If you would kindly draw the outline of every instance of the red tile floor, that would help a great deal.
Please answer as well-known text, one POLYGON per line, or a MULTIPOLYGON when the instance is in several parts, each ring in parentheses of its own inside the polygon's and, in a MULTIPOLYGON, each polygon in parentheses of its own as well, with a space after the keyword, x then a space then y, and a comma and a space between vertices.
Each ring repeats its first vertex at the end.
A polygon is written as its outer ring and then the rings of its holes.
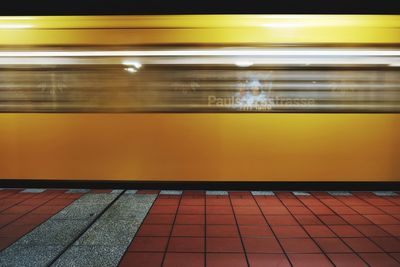
MULTIPOLYGON (((400 196, 377 196, 371 193, 354 193, 349 196, 333 196, 325 192, 313 193, 309 196, 294 195, 290 192, 278 192, 271 196, 254 196, 249 192, 232 192, 224 196, 207 195, 200 191, 184 191, 183 195, 159 195, 121 261, 120 266, 150 267, 169 266, 195 267, 199 266, 216 267, 222 266, 235 267, 249 266, 253 267, 286 266, 304 267, 317 266, 374 266, 379 267, 400 266, 400 196)), ((138 194, 155 193, 159 191, 143 191, 138 194)))

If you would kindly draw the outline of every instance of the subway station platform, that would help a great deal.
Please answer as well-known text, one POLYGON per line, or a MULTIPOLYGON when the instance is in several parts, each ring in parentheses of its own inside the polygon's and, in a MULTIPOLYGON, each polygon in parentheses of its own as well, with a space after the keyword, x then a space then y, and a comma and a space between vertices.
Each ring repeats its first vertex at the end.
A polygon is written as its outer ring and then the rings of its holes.
POLYGON ((228 267, 291 266, 372 266, 377 267, 400 266, 400 192, 349 192, 345 191, 323 192, 221 191, 105 190, 67 189, 1 189, 0 194, 0 266, 123 266, 146 267, 169 266, 184 267, 189 266, 228 267))

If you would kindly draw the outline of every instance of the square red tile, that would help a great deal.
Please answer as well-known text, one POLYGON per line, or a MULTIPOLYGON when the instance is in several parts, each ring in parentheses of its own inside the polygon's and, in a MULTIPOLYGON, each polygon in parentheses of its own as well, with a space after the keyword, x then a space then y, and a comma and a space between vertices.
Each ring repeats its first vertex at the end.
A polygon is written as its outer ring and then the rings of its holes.
POLYGON ((331 209, 336 213, 340 215, 358 215, 358 213, 349 207, 345 206, 330 206, 331 209))
POLYGON ((206 214, 221 215, 232 215, 233 213, 232 207, 228 206, 206 206, 206 214))
POLYGON ((265 219, 262 215, 236 215, 236 219, 238 224, 241 225, 260 225, 267 224, 266 220, 265 219))
POLYGON ((206 258, 206 266, 209 267, 248 267, 245 255, 242 253, 207 253, 206 258))
POLYGON ((323 198, 325 199, 320 199, 321 202, 328 206, 332 208, 333 207, 344 207, 344 204, 340 201, 334 198, 323 198))
POLYGON ((204 225, 174 225, 172 232, 172 236, 191 237, 203 237, 205 233, 204 225))
POLYGON ((12 237, 10 238, 17 237, 21 237, 26 234, 28 233, 36 227, 36 225, 29 225, 31 224, 23 225, 17 225, 13 223, 10 224, 0 229, 0 237, 12 237))
POLYGON ((57 213, 66 207, 63 205, 43 205, 31 211, 30 214, 47 215, 53 215, 57 213))
POLYGON ((205 198, 189 198, 183 197, 181 200, 180 205, 187 206, 204 206, 205 204, 205 198))
POLYGON ((341 215, 341 216, 347 223, 351 224, 362 225, 366 225, 371 224, 371 221, 370 221, 364 217, 360 215, 341 215))
POLYGON ((374 225, 370 224, 372 225, 355 225, 354 227, 364 235, 367 237, 384 237, 389 236, 391 235, 383 230, 384 228, 385 229, 385 226, 391 226, 389 225, 381 225, 381 227, 376 226, 378 225, 374 225))
POLYGON ((318 253, 322 252, 320 250, 314 241, 310 238, 294 238, 284 239, 280 238, 279 241, 283 248, 285 253, 318 253))
POLYGON ((332 264, 327 257, 323 254, 291 254, 287 256, 289 257, 289 258, 292 263, 293 267, 309 267, 313 266, 324 267, 329 267, 333 266, 332 264))
POLYGON ((378 252, 382 252, 382 251, 378 246, 368 239, 366 238, 343 238, 343 241, 356 252, 359 253, 367 253, 378 252))
POLYGON ((313 215, 294 215, 294 216, 301 225, 321 225, 322 223, 318 218, 317 216, 313 215))
POLYGON ((381 225, 390 224, 400 224, 400 221, 393 217, 389 215, 364 215, 365 217, 375 224, 383 224, 381 225))
POLYGON ((163 267, 180 267, 178 266, 184 267, 188 266, 193 267, 201 267, 205 266, 205 258, 203 253, 166 253, 164 262, 163 267))
POLYGON ((15 225, 38 225, 44 222, 49 219, 50 215, 38 215, 27 213, 29 214, 24 215, 12 223, 15 225))
POLYGON ((334 253, 336 254, 327 254, 327 255, 335 265, 335 266, 344 267, 368 267, 368 266, 357 254, 351 253, 342 254, 338 253, 334 253))
POLYGON ((278 242, 274 237, 265 238, 261 238, 243 237, 243 242, 246 253, 283 253, 283 252, 278 242))
POLYGON ((357 229, 350 225, 330 225, 329 227, 337 236, 342 237, 363 237, 363 236, 357 229))
POLYGON ((270 237, 274 236, 271 229, 268 225, 239 225, 240 233, 242 237, 270 237))
POLYGON ((288 207, 287 207, 291 214, 292 213, 294 215, 312 215, 312 212, 307 208, 303 206, 296 206, 294 207, 290 206, 288 207))
POLYGON ((323 252, 328 253, 352 253, 351 249, 339 238, 314 238, 314 240, 322 250, 323 252))
POLYGON ((394 237, 372 237, 371 240, 386 252, 400 252, 400 240, 394 237))
POLYGON ((361 205, 359 206, 353 205, 350 207, 359 213, 359 214, 364 215, 375 215, 384 214, 384 212, 377 208, 369 205, 361 205))
POLYGON ((179 199, 173 198, 157 198, 154 203, 153 205, 156 206, 177 206, 179 203, 179 199))
POLYGON ((339 216, 335 215, 320 215, 318 216, 321 221, 327 225, 344 225, 348 224, 339 216))
POLYGON ((31 211, 37 207, 38 206, 32 205, 27 205, 17 204, 19 205, 15 205, 9 208, 4 210, 2 213, 3 214, 16 214, 20 215, 25 214, 31 211))
POLYGON ((308 206, 308 207, 314 214, 319 215, 332 215, 335 213, 332 210, 327 207, 322 205, 317 205, 319 206, 308 206))
POLYGON ((307 233, 299 226, 272 226, 272 229, 275 234, 278 238, 297 238, 308 237, 307 233))
POLYGON ((380 206, 380 209, 384 211, 388 214, 392 215, 394 214, 398 214, 396 215, 400 214, 400 206, 380 206))
POLYGON ((146 224, 156 224, 154 225, 161 224, 173 224, 175 217, 175 215, 173 214, 150 214, 148 215, 147 215, 143 223, 146 224))
POLYGON ((207 237, 239 237, 239 233, 236 225, 207 225, 206 227, 206 231, 207 237))
POLYGON ((284 254, 247 254, 248 262, 249 260, 249 265, 252 267, 289 267, 291 266, 288 260, 284 254))
POLYGON ((221 238, 217 238, 207 237, 206 240, 206 246, 207 252, 228 252, 232 253, 239 252, 243 252, 243 248, 242 246, 241 239, 239 238, 229 238, 231 237, 225 238, 227 237, 221 238))
POLYGON ((147 237, 156 236, 161 236, 159 237, 165 236, 169 236, 171 232, 172 225, 150 225, 142 224, 136 236, 149 236, 147 237))
POLYGON ((261 211, 258 206, 253 207, 251 206, 249 207, 235 206, 234 209, 235 214, 240 215, 261 215, 261 211))
POLYGON ((284 206, 280 207, 268 206, 262 206, 261 209, 263 214, 266 215, 288 215, 290 214, 288 210, 284 206))
POLYGON ((303 206, 303 205, 299 200, 295 199, 286 199, 284 198, 280 200, 284 203, 284 204, 286 207, 293 206, 303 206))
POLYGON ((192 237, 171 237, 169 241, 168 248, 168 252, 185 252, 200 253, 204 252, 204 238, 192 237))
POLYGON ((178 210, 178 214, 205 214, 205 206, 186 206, 180 205, 178 210))
POLYGON ((144 252, 164 252, 166 249, 167 244, 168 240, 168 237, 135 237, 127 251, 133 252, 131 251, 144 252))
POLYGON ((297 221, 295 220, 293 216, 289 215, 265 215, 267 221, 269 225, 299 225, 297 221))
POLYGON ((175 224, 199 224, 204 225, 205 223, 205 216, 203 215, 192 215, 178 214, 176 217, 175 224))
POLYGON ((176 214, 178 206, 176 205, 155 205, 150 209, 149 214, 176 214))
POLYGON ((387 254, 385 253, 360 253, 359 256, 365 260, 371 267, 396 267, 400 266, 400 263, 398 262, 387 254))
POLYGON ((317 237, 336 237, 336 236, 327 226, 323 225, 305 225, 304 228, 309 235, 314 238, 317 237))
POLYGON ((256 202, 252 199, 237 199, 231 198, 231 202, 232 206, 236 206, 251 207, 257 207, 257 206, 256 202))
POLYGON ((60 198, 56 198, 51 200, 45 203, 48 205, 62 205, 66 206, 72 203, 73 201, 74 203, 74 199, 66 199, 60 198))
POLYGON ((381 228, 385 230, 385 231, 391 235, 398 237, 400 237, 400 225, 380 225, 381 228))
POLYGON ((275 206, 284 207, 284 206, 278 198, 274 196, 255 196, 255 199, 259 206, 263 207, 264 206, 268 206, 270 207, 275 206))
POLYGON ((365 200, 372 205, 377 206, 382 206, 393 205, 393 203, 387 200, 382 197, 376 197, 374 198, 370 198, 365 200))
POLYGON ((131 266, 140 267, 161 267, 164 254, 165 253, 159 253, 137 252, 127 252, 123 257, 119 265, 119 267, 133 267, 131 266))
POLYGON ((2 227, 16 220, 20 217, 21 217, 21 214, 0 214, 0 227, 2 227))
POLYGON ((226 206, 231 207, 231 203, 229 197, 227 196, 207 196, 206 199, 206 205, 209 206, 226 206))
POLYGON ((224 225, 229 224, 236 224, 236 221, 234 216, 232 215, 215 215, 209 214, 211 215, 206 215, 206 220, 207 224, 220 224, 224 225))

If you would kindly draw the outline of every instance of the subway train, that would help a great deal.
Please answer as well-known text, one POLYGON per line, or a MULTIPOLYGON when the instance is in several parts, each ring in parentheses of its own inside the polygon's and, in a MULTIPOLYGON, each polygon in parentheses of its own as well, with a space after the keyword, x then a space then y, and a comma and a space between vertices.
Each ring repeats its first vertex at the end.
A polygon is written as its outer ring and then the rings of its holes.
POLYGON ((400 182, 400 17, 396 15, 148 15, 144 16, 51 16, 0 17, 0 180, 21 183, 29 181, 63 182, 208 183, 266 183, 321 182, 333 183, 400 182))

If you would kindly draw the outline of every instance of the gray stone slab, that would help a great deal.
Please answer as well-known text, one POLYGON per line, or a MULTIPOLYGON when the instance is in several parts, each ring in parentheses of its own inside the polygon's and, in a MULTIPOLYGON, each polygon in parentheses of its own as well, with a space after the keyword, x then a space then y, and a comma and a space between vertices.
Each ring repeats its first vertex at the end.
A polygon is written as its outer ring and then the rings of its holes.
POLYGON ((119 194, 123 192, 123 190, 115 189, 110 192, 113 194, 119 194))
POLYGON ((182 192, 184 191, 180 190, 161 190, 160 193, 160 195, 182 195, 182 192))
POLYGON ((104 193, 96 194, 92 194, 88 193, 90 194, 86 194, 80 197, 78 200, 74 201, 74 204, 107 204, 114 200, 118 194, 112 194, 104 193))
POLYGON ((31 188, 27 188, 29 189, 26 189, 20 192, 21 193, 41 193, 47 190, 45 189, 31 188))
POLYGON ((228 192, 226 191, 206 191, 206 195, 218 195, 216 196, 221 195, 228 195, 228 192))
POLYGON ((126 190, 124 194, 137 194, 135 193, 139 190, 126 190))
POLYGON ((65 246, 72 242, 85 227, 89 224, 90 220, 61 220, 51 219, 38 227, 33 231, 24 236, 19 240, 18 239, 18 244, 29 246, 41 246, 60 245, 65 246))
POLYGON ((116 266, 126 250, 142 222, 155 199, 157 195, 133 195, 126 192, 106 210, 102 215, 70 248, 58 258, 53 266, 116 266))
POLYGON ((295 191, 291 193, 295 194, 293 195, 300 196, 310 196, 310 193, 301 191, 295 191))
POLYGON ((256 195, 254 196, 258 195, 271 196, 275 195, 273 191, 251 191, 252 195, 256 195))
POLYGON ((96 216, 103 211, 104 207, 104 205, 94 204, 82 204, 82 202, 78 202, 65 208, 52 217, 55 219, 75 219, 73 220, 86 219, 91 218, 96 216))
POLYGON ((352 196, 352 193, 347 191, 328 191, 329 194, 333 196, 352 196))
POLYGON ((53 256, 59 254, 63 250, 63 246, 33 246, 13 245, 14 249, 7 249, 1 252, 0 253, 0 266, 5 267, 37 267, 46 266, 52 262, 53 256))
POLYGON ((124 220, 131 221, 132 223, 140 225, 146 215, 152 204, 156 198, 156 195, 134 195, 124 194, 106 211, 96 223, 102 222, 107 223, 106 220, 109 221, 124 220))
POLYGON ((133 236, 136 232, 139 226, 131 221, 123 220, 107 220, 105 221, 99 220, 93 224, 77 241, 74 245, 78 246, 85 245, 95 245, 99 246, 103 245, 108 246, 128 246, 131 241, 133 236))
POLYGON ((114 220, 117 218, 123 220, 129 220, 133 222, 142 220, 140 219, 147 214, 147 210, 151 207, 149 205, 143 204, 135 204, 134 206, 128 207, 126 207, 130 205, 126 203, 118 203, 118 204, 102 216, 105 219, 114 220))
POLYGON ((372 193, 378 196, 397 196, 398 194, 392 191, 376 191, 374 192, 372 193))
POLYGON ((117 266, 119 262, 125 251, 126 247, 124 246, 73 246, 60 257, 52 266, 59 267, 112 267, 117 266))
POLYGON ((71 189, 67 191, 65 192, 67 193, 86 193, 90 191, 89 189, 71 189))

